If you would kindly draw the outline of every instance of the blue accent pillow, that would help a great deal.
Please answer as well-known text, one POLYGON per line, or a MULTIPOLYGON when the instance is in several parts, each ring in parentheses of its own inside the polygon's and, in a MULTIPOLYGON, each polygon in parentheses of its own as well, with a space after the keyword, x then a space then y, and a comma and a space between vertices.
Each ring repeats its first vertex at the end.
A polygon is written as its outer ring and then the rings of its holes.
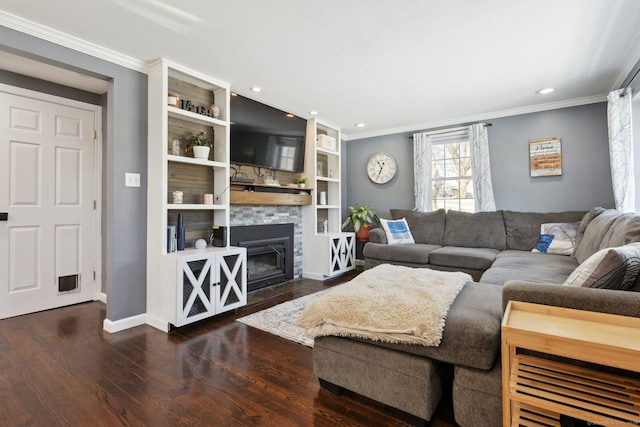
POLYGON ((539 241, 535 247, 535 250, 544 253, 546 253, 550 244, 553 241, 554 237, 552 234, 541 234, 540 237, 539 241))
POLYGON ((412 235, 407 222, 405 218, 398 220, 391 220, 381 219, 380 221, 383 228, 385 232, 388 244, 414 244, 415 242, 412 235))

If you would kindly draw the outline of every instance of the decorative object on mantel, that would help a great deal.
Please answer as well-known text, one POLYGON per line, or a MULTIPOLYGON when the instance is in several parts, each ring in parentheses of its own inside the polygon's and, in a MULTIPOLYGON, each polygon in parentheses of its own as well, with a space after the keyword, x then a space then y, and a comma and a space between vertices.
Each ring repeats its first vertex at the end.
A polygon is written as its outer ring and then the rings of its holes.
POLYGON ((187 139, 186 143, 187 149, 193 149, 194 157, 198 159, 208 159, 210 150, 212 146, 211 140, 209 138, 204 132, 200 132, 199 134, 193 135, 187 139))
POLYGON ((530 177, 558 176, 562 176, 562 161, 561 138, 557 137, 534 140, 530 140, 529 145, 530 169, 530 177))
POLYGON ((195 243, 195 247, 198 249, 203 249, 207 247, 207 244, 205 240, 203 239, 198 239, 195 243))
POLYGON ((297 180, 298 186, 301 188, 305 188, 306 186, 307 178, 303 177, 299 177, 297 180))
POLYGON ((345 229, 351 224, 353 228, 357 239, 361 241, 368 241, 370 228, 371 229, 374 223, 379 223, 379 218, 375 210, 367 205, 363 205, 359 207, 351 206, 348 207, 349 215, 342 224, 342 228, 345 229))
POLYGON ((177 225, 176 229, 177 239, 177 249, 178 251, 182 251, 184 250, 185 242, 185 230, 183 220, 183 214, 178 214, 177 225))

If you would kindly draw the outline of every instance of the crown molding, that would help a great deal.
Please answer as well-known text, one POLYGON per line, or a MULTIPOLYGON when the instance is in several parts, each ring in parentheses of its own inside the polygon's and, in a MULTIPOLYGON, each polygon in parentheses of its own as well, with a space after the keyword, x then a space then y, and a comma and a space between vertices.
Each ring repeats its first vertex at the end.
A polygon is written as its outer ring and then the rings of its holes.
POLYGON ((348 141, 381 136, 439 128, 449 126, 459 126, 466 123, 471 123, 506 117, 532 113, 551 110, 605 102, 607 95, 603 94, 548 103, 486 113, 442 120, 415 124, 402 127, 393 128, 349 135, 343 133, 343 140, 348 141))
POLYGON ((149 67, 145 62, 98 45, 51 28, 0 10, 0 25, 71 49, 133 70, 148 74, 149 67))

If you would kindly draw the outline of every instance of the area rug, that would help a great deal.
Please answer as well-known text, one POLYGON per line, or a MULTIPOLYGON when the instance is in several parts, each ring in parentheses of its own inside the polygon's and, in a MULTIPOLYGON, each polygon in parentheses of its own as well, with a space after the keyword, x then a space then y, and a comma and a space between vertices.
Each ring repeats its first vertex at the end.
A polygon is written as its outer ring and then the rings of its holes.
POLYGON ((314 339, 305 335, 305 329, 296 325, 296 319, 306 307, 306 306, 330 289, 326 289, 303 297, 298 298, 252 314, 236 319, 238 321, 267 332, 312 348, 314 339))

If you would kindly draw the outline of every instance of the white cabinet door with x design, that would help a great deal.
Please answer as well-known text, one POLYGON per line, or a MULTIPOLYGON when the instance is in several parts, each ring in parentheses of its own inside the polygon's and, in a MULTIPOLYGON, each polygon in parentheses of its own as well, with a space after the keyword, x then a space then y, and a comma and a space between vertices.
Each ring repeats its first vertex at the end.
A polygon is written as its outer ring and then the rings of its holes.
POLYGON ((177 314, 176 312, 175 326, 181 326, 245 305, 247 298, 246 269, 246 250, 242 248, 228 248, 218 252, 205 252, 186 255, 178 257, 177 314))

